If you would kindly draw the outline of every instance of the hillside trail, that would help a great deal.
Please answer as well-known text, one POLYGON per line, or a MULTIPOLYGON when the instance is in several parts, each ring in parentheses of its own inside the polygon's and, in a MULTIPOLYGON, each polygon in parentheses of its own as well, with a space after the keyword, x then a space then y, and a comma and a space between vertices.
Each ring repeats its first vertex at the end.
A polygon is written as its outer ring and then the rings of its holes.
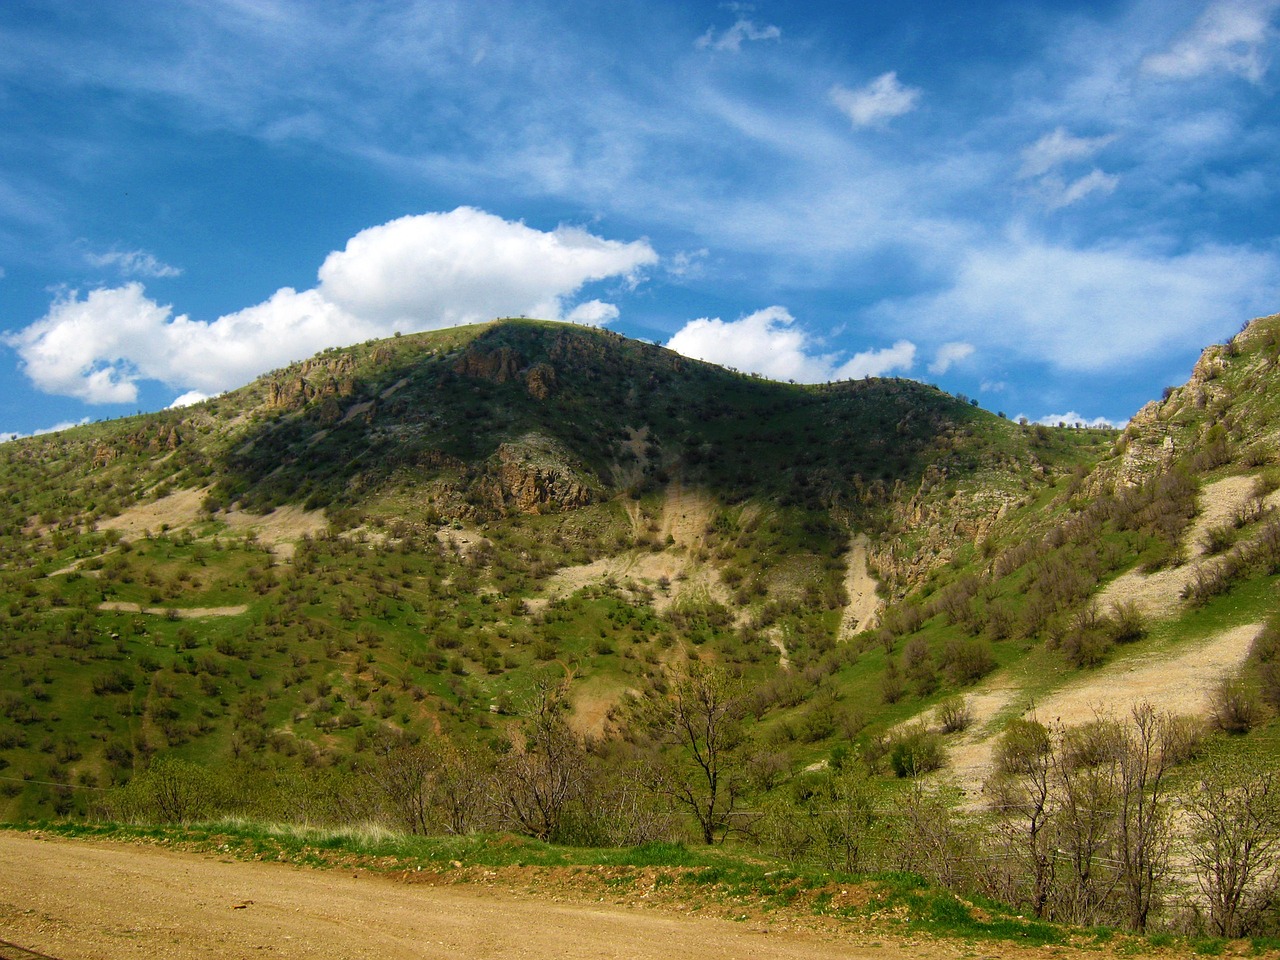
MULTIPOLYGON (((1238 673, 1263 625, 1255 623, 1228 629, 1170 653, 1159 651, 1129 656, 1096 670, 1086 672, 1034 703, 1018 684, 1006 675, 997 675, 965 696, 974 720, 967 731, 947 738, 948 770, 973 805, 979 801, 983 783, 991 773, 996 739, 1009 715, 1034 717, 1043 723, 1076 726, 1104 715, 1122 717, 1134 704, 1145 701, 1164 713, 1205 717, 1210 711, 1209 695, 1218 679, 1238 673)), ((1230 522, 1253 496, 1253 476, 1231 476, 1206 485, 1200 493, 1198 515, 1182 540, 1188 561, 1180 567, 1145 574, 1133 570, 1117 578, 1099 594, 1099 605, 1104 609, 1117 602, 1133 602, 1144 615, 1155 619, 1174 615, 1181 605, 1181 590, 1192 579, 1199 564, 1212 561, 1203 547, 1208 530, 1230 522)), ((1271 507, 1280 504, 1275 492, 1264 502, 1271 507)))
MULTIPOLYGON (((704 960, 751 957, 760 960, 830 960, 866 957, 953 960, 962 954, 963 943, 891 943, 852 924, 772 914, 733 920, 690 912, 684 904, 648 907, 574 898, 572 889, 532 890, 513 885, 419 883, 358 869, 312 869, 283 864, 221 860, 210 855, 178 852, 151 846, 47 838, 0 832, 0 940, 61 960, 110 957, 120 960, 172 960, 264 956, 318 960, 441 958, 472 960, 557 957, 704 960)), ((1031 956, 1011 947, 1008 956, 1031 956)))
POLYGON ((839 632, 839 640, 846 640, 857 633, 875 626, 881 604, 880 599, 876 592, 877 582, 869 573, 868 562, 869 538, 864 534, 860 534, 853 540, 846 558, 846 575, 844 584, 849 601, 843 612, 839 632))
POLYGON ((1147 702, 1159 711, 1177 715, 1206 716, 1209 711, 1209 696, 1216 680, 1238 672, 1263 624, 1249 624, 1218 633, 1171 656, 1158 652, 1126 658, 1091 672, 1033 703, 1019 688, 999 679, 983 685, 966 698, 974 719, 968 731, 955 737, 948 750, 948 769, 971 801, 981 794, 982 784, 991 772, 1000 717, 1012 707, 1019 716, 1032 717, 1047 725, 1077 726, 1108 715, 1122 720, 1135 703, 1147 702))
MULTIPOLYGON (((1199 512, 1184 537, 1183 542, 1188 562, 1151 573, 1132 570, 1116 578, 1098 595, 1099 605, 1104 611, 1119 603, 1133 603, 1145 617, 1166 618, 1175 615, 1183 603, 1182 592, 1203 565, 1214 561, 1206 554, 1205 539, 1209 530, 1229 523, 1252 497, 1255 481, 1254 476, 1232 476, 1204 485, 1198 499, 1199 512)), ((1262 502, 1269 507, 1280 507, 1280 491, 1275 491, 1262 502)))

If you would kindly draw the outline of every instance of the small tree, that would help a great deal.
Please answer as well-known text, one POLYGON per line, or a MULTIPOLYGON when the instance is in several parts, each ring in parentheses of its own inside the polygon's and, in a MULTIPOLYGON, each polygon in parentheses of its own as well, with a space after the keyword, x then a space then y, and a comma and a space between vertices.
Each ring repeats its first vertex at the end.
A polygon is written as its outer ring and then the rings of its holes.
POLYGON ((705 843, 712 844, 728 830, 728 819, 739 799, 742 777, 740 749, 743 741, 742 722, 746 700, 740 683, 721 668, 703 665, 695 660, 671 686, 666 696, 653 692, 641 708, 643 723, 657 743, 668 748, 656 766, 656 786, 693 814, 705 843))
POLYGON ((1117 819, 1117 854, 1120 864, 1120 883, 1129 925, 1135 932, 1145 932, 1156 901, 1156 896, 1167 870, 1170 835, 1166 776, 1175 752, 1175 728, 1169 717, 1158 714, 1148 702, 1133 706, 1130 724, 1123 739, 1119 761, 1119 789, 1117 819))
POLYGON ((516 828, 540 840, 552 840, 557 834, 568 805, 580 796, 586 782, 587 756, 582 742, 569 727, 565 717, 564 687, 545 681, 536 687, 521 727, 522 740, 515 743, 499 763, 493 779, 495 805, 503 817, 516 828))
POLYGON ((1250 933, 1264 910, 1274 901, 1279 879, 1274 855, 1280 847, 1280 775, 1265 764, 1246 758, 1219 758, 1205 764, 1196 789, 1184 804, 1191 822, 1190 855, 1201 890, 1208 904, 1211 932, 1224 937, 1239 937, 1250 933))

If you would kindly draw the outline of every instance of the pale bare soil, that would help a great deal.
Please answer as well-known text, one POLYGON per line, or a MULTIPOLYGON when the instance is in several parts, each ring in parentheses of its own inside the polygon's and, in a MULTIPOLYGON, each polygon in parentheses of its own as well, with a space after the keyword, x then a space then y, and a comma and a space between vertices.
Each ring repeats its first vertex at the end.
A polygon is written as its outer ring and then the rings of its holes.
MULTIPOLYGON (((710 960, 714 958, 883 958, 972 956, 961 943, 891 942, 851 922, 825 921, 801 915, 744 916, 739 921, 693 913, 678 902, 655 907, 596 896, 596 903, 562 885, 544 890, 517 882, 452 884, 436 875, 385 875, 358 869, 317 870, 274 863, 236 862, 149 846, 41 838, 0 832, 0 939, 63 960, 106 958, 150 960, 267 957, 321 960, 428 958, 538 958, 557 957, 710 960)), ((998 951, 1005 956, 1031 955, 1012 948, 998 951)))
POLYGON ((123 601, 104 601, 98 605, 98 610, 135 613, 162 616, 174 614, 181 619, 198 619, 216 617, 236 616, 246 613, 248 609, 247 604, 217 607, 191 608, 161 607, 142 607, 139 603, 123 601))
MULTIPOLYGON (((1253 476, 1231 476, 1203 486, 1199 499, 1200 511, 1184 539, 1188 563, 1146 574, 1135 569, 1115 579, 1099 594, 1099 605, 1105 611, 1115 603, 1132 602, 1145 616, 1159 618, 1175 617, 1183 603, 1180 595, 1204 563, 1213 561, 1205 555, 1205 536, 1210 529, 1229 523, 1250 498, 1255 482, 1253 476)), ((1273 507, 1280 505, 1280 491, 1266 498, 1266 504, 1273 507)))
MULTIPOLYGON (((995 741, 1007 720, 1014 716, 1034 717, 1043 723, 1075 726, 1105 715, 1122 719, 1135 703, 1146 702, 1163 712, 1183 716, 1207 716, 1210 692, 1218 681, 1239 671, 1262 624, 1250 624, 1228 630, 1171 654, 1158 651, 1128 657, 1079 677, 1035 702, 1003 672, 980 685, 966 697, 974 720, 968 731, 948 738, 948 771, 975 803, 983 782, 991 772, 995 741)), ((1202 488, 1198 515, 1183 541, 1188 563, 1148 575, 1133 570, 1116 579, 1099 595, 1099 605, 1105 610, 1115 602, 1134 602, 1148 618, 1166 618, 1176 615, 1182 603, 1181 592, 1202 562, 1213 562, 1205 556, 1204 541, 1209 529, 1229 522, 1251 497, 1254 477, 1227 477, 1202 488)), ((1274 493, 1266 502, 1272 507, 1280 503, 1274 493)))
POLYGON ((652 591, 654 608, 663 613, 681 599, 697 600, 708 598, 727 605, 732 605, 730 594, 714 568, 696 559, 693 554, 703 543, 706 528, 714 513, 715 503, 706 493, 685 489, 678 481, 668 485, 661 509, 656 517, 646 518, 635 501, 625 501, 635 537, 650 534, 649 523, 658 528, 651 535, 657 538, 660 550, 636 549, 584 565, 561 568, 544 585, 548 599, 567 596, 584 587, 612 580, 620 586, 634 585, 652 591))
POLYGON ((116 516, 98 521, 98 528, 106 530, 117 530, 126 539, 135 539, 148 533, 158 534, 163 529, 181 529, 194 523, 199 518, 201 503, 209 490, 202 488, 179 490, 149 503, 136 505, 125 510, 116 516))
POLYGON ((995 741, 1010 711, 1049 725, 1077 726, 1101 716, 1122 719, 1135 703, 1147 702, 1160 711, 1182 716, 1206 716, 1209 711, 1209 694, 1217 680, 1238 672, 1263 624, 1251 624, 1228 630, 1170 656, 1154 653, 1130 657, 1086 674, 1036 702, 999 677, 981 686, 966 698, 975 718, 972 726, 948 747, 949 770, 969 796, 976 796, 991 771, 995 741))
MULTIPOLYGON (((98 528, 118 530, 125 539, 132 539, 166 530, 179 530, 193 525, 201 519, 201 504, 208 492, 207 488, 179 490, 151 502, 130 507, 114 517, 99 521, 98 528)), ((277 507, 269 514, 262 515, 236 510, 227 511, 218 517, 232 529, 240 533, 251 533, 282 557, 292 556, 295 543, 305 536, 315 536, 328 528, 328 522, 322 511, 307 511, 292 505, 277 507)))
POLYGON ((882 604, 876 592, 877 583, 869 572, 867 560, 869 539, 863 534, 855 538, 846 559, 847 568, 845 586, 850 601, 843 613, 838 639, 844 640, 856 633, 874 627, 882 604))

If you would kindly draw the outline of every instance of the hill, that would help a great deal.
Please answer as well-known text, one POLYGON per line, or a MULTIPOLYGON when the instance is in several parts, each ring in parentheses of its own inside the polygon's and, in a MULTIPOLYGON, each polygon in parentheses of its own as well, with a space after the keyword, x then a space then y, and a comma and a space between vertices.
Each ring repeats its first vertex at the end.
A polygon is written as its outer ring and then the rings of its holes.
MULTIPOLYGON (((996 517, 1018 487, 1086 463, 1107 437, 1028 431, 915 381, 871 380, 807 387, 749 378, 602 331, 512 320, 331 351, 200 406, 88 426, 0 448, 7 606, 3 759, 6 776, 102 785, 126 776, 156 750, 205 759, 232 753, 238 732, 309 756, 347 750, 379 723, 488 726, 490 704, 515 702, 538 666, 561 659, 596 700, 633 685, 649 648, 710 639, 746 648, 762 670, 777 654, 737 627, 750 621, 786 640, 788 661, 798 668, 828 652, 838 635, 851 539, 914 515, 912 540, 928 544, 929 556, 901 567, 901 591, 996 517)), ((23 790, 18 809, 35 812, 51 801, 48 790, 23 790)))
MULTIPOLYGON (((749 377, 599 330, 522 319, 396 338, 326 352, 195 407, 102 423, 0 446, 0 800, 9 818, 100 814, 177 819, 231 810, 330 823, 371 815, 419 830, 497 825, 578 842, 632 842, 678 835, 696 821, 707 839, 747 827, 759 842, 808 844, 853 756, 892 795, 892 776, 947 764, 976 809, 1011 721, 1039 719, 1035 703, 1076 718, 1191 681, 1240 683, 1249 728, 1266 730, 1280 698, 1275 669, 1280 320, 1271 317, 1206 352, 1188 383, 1145 408, 1123 433, 1017 424, 916 381, 871 379, 807 386, 749 377), (669 712, 697 698, 727 723, 725 743, 703 744, 669 712), (703 761, 706 746, 724 747, 724 779, 703 761)), ((1222 708, 1224 695, 1160 701, 1184 714, 1222 708)))

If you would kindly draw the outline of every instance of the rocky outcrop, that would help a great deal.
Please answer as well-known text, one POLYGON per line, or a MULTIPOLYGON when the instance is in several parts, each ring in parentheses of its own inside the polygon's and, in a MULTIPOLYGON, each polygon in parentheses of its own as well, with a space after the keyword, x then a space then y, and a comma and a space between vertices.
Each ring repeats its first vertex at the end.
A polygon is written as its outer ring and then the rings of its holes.
POLYGON ((513 513, 538 514, 571 509, 588 505, 595 499, 595 494, 587 480, 572 466, 565 452, 549 438, 530 436, 516 442, 502 443, 489 462, 484 475, 477 481, 476 488, 482 502, 497 514, 505 516, 513 513))
POLYGON ((537 362, 529 365, 521 353, 511 348, 503 346, 487 350, 474 344, 454 363, 453 370, 457 375, 483 379, 500 384, 515 381, 523 382, 530 396, 538 400, 546 400, 555 393, 558 385, 555 367, 545 362, 537 362))
POLYGON ((526 365, 523 356, 511 348, 505 346, 492 349, 483 349, 473 344, 454 364, 453 369, 458 375, 488 380, 497 383, 505 383, 517 378, 526 365))
POLYGON ((319 399, 350 397, 355 391, 355 360, 350 354, 329 357, 321 356, 305 362, 270 380, 267 385, 267 406, 272 409, 291 410, 299 409, 319 399))

